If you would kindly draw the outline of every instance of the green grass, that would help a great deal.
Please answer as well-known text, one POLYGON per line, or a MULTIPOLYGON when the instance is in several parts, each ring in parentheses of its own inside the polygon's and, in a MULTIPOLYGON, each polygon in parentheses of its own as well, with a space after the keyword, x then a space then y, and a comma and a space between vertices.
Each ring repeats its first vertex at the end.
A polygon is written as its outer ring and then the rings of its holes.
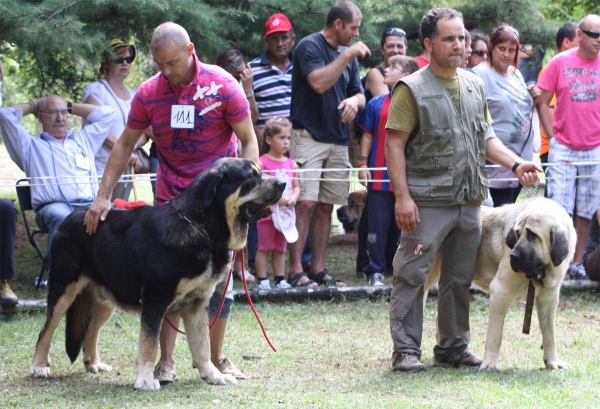
MULTIPOLYGON (((508 314, 501 360, 504 370, 492 373, 465 369, 439 369, 431 367, 435 333, 434 322, 436 300, 427 303, 423 345, 423 360, 429 367, 427 372, 418 374, 395 373, 388 369, 392 346, 388 330, 388 304, 386 300, 345 302, 309 302, 294 304, 260 303, 257 309, 278 352, 272 352, 263 338, 249 306, 241 304, 234 305, 226 343, 227 354, 251 378, 235 386, 215 387, 204 384, 190 364, 190 355, 183 336, 179 336, 176 349, 178 380, 155 393, 142 393, 133 391, 139 322, 138 316, 116 314, 105 327, 101 335, 100 352, 103 361, 113 366, 114 372, 96 375, 86 373, 80 359, 72 366, 64 352, 64 322, 55 335, 52 352, 52 373, 49 379, 30 379, 27 372, 44 315, 40 313, 21 314, 1 324, 0 343, 0 381, 3 407, 120 408, 172 407, 191 408, 212 406, 230 408, 445 408, 591 408, 598 407, 600 392, 598 385, 600 362, 598 335, 600 316, 595 295, 562 297, 557 322, 557 342, 561 358, 573 365, 571 370, 551 372, 543 369, 540 332, 535 324, 530 335, 520 334, 523 312, 522 305, 514 306, 508 314)), ((487 297, 474 295, 472 306, 472 350, 483 354, 487 314, 487 297)))
MULTIPOLYGON (((235 386, 217 387, 205 385, 190 364, 190 354, 183 336, 179 336, 175 351, 178 380, 155 393, 133 392, 140 320, 138 316, 117 313, 104 327, 99 344, 101 359, 115 369, 110 373, 96 375, 85 373, 80 357, 72 366, 64 351, 64 319, 56 332, 52 350, 52 375, 46 379, 31 379, 27 374, 39 332, 46 316, 42 311, 7 315, 0 324, 0 408, 194 408, 203 407, 236 408, 573 408, 600 408, 600 343, 600 311, 597 294, 562 295, 556 326, 558 351, 562 359, 573 365, 570 371, 549 372, 543 368, 540 334, 534 312, 531 335, 521 334, 524 307, 522 303, 512 307, 507 317, 501 354, 502 372, 480 372, 476 370, 432 368, 435 333, 434 318, 437 305, 435 299, 427 302, 423 341, 423 360, 429 370, 419 374, 394 373, 389 370, 392 347, 388 324, 389 305, 387 300, 347 300, 338 302, 260 303, 256 307, 278 352, 270 350, 248 305, 234 304, 225 343, 225 352, 251 378, 235 386)), ((39 272, 39 260, 26 239, 20 215, 16 248, 16 279, 11 285, 21 299, 45 298, 45 290, 33 288, 33 279, 39 272)), ((339 244, 328 247, 327 265, 334 274, 351 285, 364 285, 365 280, 355 276, 356 244, 339 244)), ((471 350, 483 355, 487 321, 487 296, 475 295, 471 307, 471 350)), ((150 183, 137 192, 145 201, 151 196, 150 183)), ((0 197, 15 197, 14 189, 0 190, 0 197)), ((242 288, 240 282, 235 282, 236 289, 242 288)))

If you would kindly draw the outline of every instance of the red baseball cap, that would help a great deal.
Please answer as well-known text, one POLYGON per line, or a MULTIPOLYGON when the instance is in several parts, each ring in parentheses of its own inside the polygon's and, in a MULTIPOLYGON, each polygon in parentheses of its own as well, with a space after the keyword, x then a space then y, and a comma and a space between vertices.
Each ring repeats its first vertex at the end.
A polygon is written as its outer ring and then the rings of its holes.
POLYGON ((282 13, 276 13, 269 17, 265 24, 265 35, 267 36, 273 33, 278 32, 285 32, 289 31, 293 29, 292 25, 288 18, 282 13))

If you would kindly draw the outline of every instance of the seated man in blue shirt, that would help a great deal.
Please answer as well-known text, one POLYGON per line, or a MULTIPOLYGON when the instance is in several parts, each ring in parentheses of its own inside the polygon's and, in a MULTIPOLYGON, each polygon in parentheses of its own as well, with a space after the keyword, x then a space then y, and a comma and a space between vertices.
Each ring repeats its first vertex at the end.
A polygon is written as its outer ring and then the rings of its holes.
POLYGON ((69 214, 78 207, 90 205, 95 197, 98 187, 98 176, 95 170, 94 155, 102 145, 108 133, 113 119, 114 111, 109 107, 101 107, 89 104, 72 104, 57 96, 48 96, 26 103, 16 104, 11 107, 0 109, 0 129, 10 157, 30 179, 32 203, 36 216, 36 222, 40 228, 48 232, 48 250, 56 229, 69 214), (23 115, 34 114, 41 123, 43 131, 38 137, 30 134, 20 123, 23 115), (68 129, 68 118, 70 113, 85 118, 89 123, 76 132, 68 129))

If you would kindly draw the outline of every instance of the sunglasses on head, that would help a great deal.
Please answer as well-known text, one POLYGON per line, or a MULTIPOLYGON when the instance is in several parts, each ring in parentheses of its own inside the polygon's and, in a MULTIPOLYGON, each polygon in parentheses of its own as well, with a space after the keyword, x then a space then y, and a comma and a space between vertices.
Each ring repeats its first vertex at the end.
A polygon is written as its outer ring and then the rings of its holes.
POLYGON ((495 33, 498 34, 505 30, 511 31, 513 33, 519 38, 519 33, 517 30, 510 26, 499 26, 495 33))
POLYGON ((482 57, 487 54, 487 51, 485 50, 473 50, 472 53, 474 55, 478 55, 476 56, 482 57))
POLYGON ((402 36, 406 37, 406 32, 403 30, 399 28, 389 28, 385 30, 384 35, 385 36, 402 36))
POLYGON ((112 61, 117 64, 121 64, 124 62, 128 62, 126 63, 130 64, 134 61, 134 57, 130 56, 126 57, 117 57, 112 60, 112 61))
POLYGON ((600 32, 599 32, 588 30, 581 29, 582 32, 588 36, 592 38, 596 39, 600 37, 600 32))

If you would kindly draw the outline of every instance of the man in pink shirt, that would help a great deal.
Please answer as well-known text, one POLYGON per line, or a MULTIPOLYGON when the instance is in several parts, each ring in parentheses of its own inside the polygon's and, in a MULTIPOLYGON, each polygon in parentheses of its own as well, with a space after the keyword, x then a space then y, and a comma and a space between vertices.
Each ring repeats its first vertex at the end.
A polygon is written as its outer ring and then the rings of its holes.
MULTIPOLYGON (((156 204, 161 205, 183 191, 193 180, 196 175, 208 167, 220 157, 236 157, 236 135, 242 144, 242 157, 258 161, 258 146, 250 115, 248 101, 234 78, 220 67, 201 63, 196 56, 194 46, 184 28, 172 22, 162 24, 155 29, 150 45, 151 52, 160 72, 140 85, 132 102, 127 125, 111 152, 97 197, 85 217, 86 231, 90 234, 95 233, 99 221, 104 221, 110 209, 110 195, 125 167, 139 137, 148 126, 152 126, 159 162, 156 185, 156 204)), ((223 348, 227 319, 233 299, 230 289, 228 295, 216 325, 210 330, 211 352, 211 361, 222 373, 244 378, 244 374, 224 356, 223 348)), ((173 351, 177 333, 164 322, 161 331, 161 356, 155 371, 155 378, 163 384, 172 382, 175 378, 173 351)), ((223 283, 217 286, 209 304, 209 315, 216 316, 224 287, 223 283)), ((178 325, 179 315, 170 315, 170 321, 178 325)))
MULTIPOLYGON (((584 17, 579 24, 576 35, 580 43, 578 48, 569 50, 559 54, 551 61, 537 84, 542 92, 538 105, 540 120, 550 142, 549 163, 578 162, 600 162, 600 16, 591 14, 584 17), (556 97, 556 108, 552 122, 548 106, 554 93, 556 97)), ((600 180, 596 177, 600 172, 600 165, 563 166, 555 165, 548 168, 548 196, 558 202, 571 214, 576 213, 575 225, 578 237, 574 262, 580 262, 584 251, 589 231, 590 222, 600 202, 600 180)), ((582 271, 580 274, 571 274, 577 278, 586 278, 582 271)), ((581 270, 575 264, 575 270, 581 270)))

